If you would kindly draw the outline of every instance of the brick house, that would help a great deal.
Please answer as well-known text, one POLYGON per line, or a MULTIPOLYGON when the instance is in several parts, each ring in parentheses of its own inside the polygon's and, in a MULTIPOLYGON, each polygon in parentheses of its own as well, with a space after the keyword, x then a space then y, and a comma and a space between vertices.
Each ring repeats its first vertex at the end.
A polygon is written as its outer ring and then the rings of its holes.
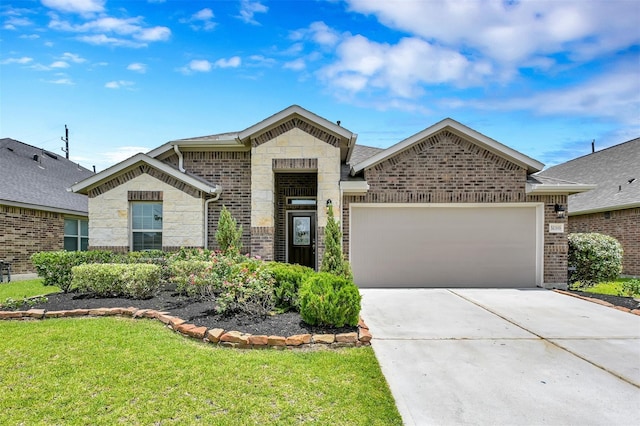
POLYGON ((12 273, 26 273, 35 272, 29 258, 35 252, 67 249, 72 250, 86 249, 88 242, 88 204, 86 195, 71 193, 67 189, 73 184, 90 176, 94 173, 64 158, 45 150, 8 138, 0 139, 0 259, 12 263, 12 273))
POLYGON ((568 200, 568 225, 570 233, 596 232, 612 236, 620 242, 624 250, 623 261, 623 274, 640 276, 640 137, 632 140, 598 151, 552 167, 539 173, 540 176, 597 184, 597 188, 591 191, 570 196, 568 200))
POLYGON ((567 195, 590 189, 583 185, 533 179, 532 174, 541 170, 544 165, 449 118, 384 150, 355 144, 358 135, 335 123, 294 105, 240 132, 228 133, 171 141, 145 154, 139 154, 73 186, 72 190, 89 196, 90 247, 123 251, 155 248, 172 249, 183 246, 216 248, 215 231, 221 207, 225 205, 243 228, 244 250, 263 259, 317 266, 322 257, 328 204, 332 205, 343 231, 343 247, 352 264, 356 283, 361 286, 444 287, 492 286, 497 287, 566 286, 566 219, 557 217, 556 205, 566 206, 567 195))

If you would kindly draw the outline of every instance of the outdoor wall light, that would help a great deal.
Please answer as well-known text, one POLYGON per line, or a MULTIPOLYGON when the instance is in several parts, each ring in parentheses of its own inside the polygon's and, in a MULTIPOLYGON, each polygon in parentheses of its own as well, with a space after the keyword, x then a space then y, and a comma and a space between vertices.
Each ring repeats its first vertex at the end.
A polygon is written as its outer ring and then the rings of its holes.
POLYGON ((566 211, 565 207, 559 204, 555 204, 554 211, 556 212, 557 218, 561 219, 565 218, 566 211))
POLYGON ((329 198, 326 202, 326 206, 327 208, 331 206, 332 206, 332 200, 330 199, 329 198))

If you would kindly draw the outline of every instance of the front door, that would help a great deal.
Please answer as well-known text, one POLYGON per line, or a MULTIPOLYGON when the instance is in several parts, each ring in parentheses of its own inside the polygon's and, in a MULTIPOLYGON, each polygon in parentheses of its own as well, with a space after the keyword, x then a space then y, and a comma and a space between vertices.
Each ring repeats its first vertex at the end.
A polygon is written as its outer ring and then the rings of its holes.
POLYGON ((315 241, 316 237, 315 228, 315 224, 316 212, 295 212, 293 211, 288 213, 287 232, 288 245, 287 258, 287 262, 293 264, 298 264, 316 269, 316 260, 315 241))

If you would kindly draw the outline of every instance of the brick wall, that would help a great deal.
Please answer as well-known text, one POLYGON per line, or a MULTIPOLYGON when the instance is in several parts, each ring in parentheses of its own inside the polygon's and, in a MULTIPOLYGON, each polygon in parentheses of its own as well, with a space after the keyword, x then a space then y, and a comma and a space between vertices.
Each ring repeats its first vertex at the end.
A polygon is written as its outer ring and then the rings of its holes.
MULTIPOLYGON (((223 205, 228 209, 239 225, 243 227, 242 243, 244 252, 249 252, 251 245, 251 163, 250 152, 193 152, 183 151, 184 166, 187 171, 210 182, 221 186, 223 190, 219 200, 215 202, 209 203, 208 220, 208 247, 212 249, 219 248, 215 236, 220 213, 223 205)), ((163 161, 177 166, 177 155, 174 154, 163 161)))
POLYGON ((36 272, 30 260, 32 254, 41 251, 63 250, 64 237, 64 214, 0 205, 0 229, 2 233, 0 237, 0 259, 7 261, 12 263, 12 273, 18 274, 36 272))
POLYGON ((566 234, 548 234, 548 223, 558 223, 554 209, 555 203, 561 203, 566 206, 566 196, 527 196, 525 190, 527 170, 453 134, 445 131, 428 138, 414 145, 409 149, 363 172, 370 189, 365 195, 347 195, 343 197, 342 215, 343 247, 347 257, 349 252, 349 207, 351 203, 501 203, 542 202, 545 206, 544 283, 566 284, 566 259, 567 255, 566 234))
POLYGON ((640 208, 633 208, 621 210, 581 215, 574 215, 569 217, 569 231, 575 233, 596 232, 608 235, 617 239, 621 244, 624 250, 623 265, 623 273, 630 275, 640 276, 640 208))
POLYGON ((269 261, 274 260, 274 227, 251 227, 251 256, 259 256, 263 259, 269 261))

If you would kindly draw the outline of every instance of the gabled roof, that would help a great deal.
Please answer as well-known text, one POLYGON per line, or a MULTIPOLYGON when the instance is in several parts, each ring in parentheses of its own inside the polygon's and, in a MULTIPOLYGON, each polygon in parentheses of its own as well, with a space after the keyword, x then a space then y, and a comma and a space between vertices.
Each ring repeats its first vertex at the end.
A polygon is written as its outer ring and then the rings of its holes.
POLYGON ((351 173, 355 174, 365 169, 380 163, 392 157, 418 143, 442 131, 447 130, 464 138, 501 157, 506 159, 527 169, 528 173, 534 173, 544 168, 543 164, 484 135, 450 118, 447 118, 441 121, 371 157, 352 166, 351 173))
POLYGON ((526 189, 527 194, 575 194, 595 189, 598 185, 588 184, 584 184, 543 176, 537 174, 527 176, 526 189))
POLYGON ((208 148, 221 149, 251 149, 251 138, 259 135, 294 117, 298 117, 321 128, 325 131, 336 136, 342 141, 341 145, 342 159, 348 159, 357 138, 356 134, 337 124, 329 121, 297 105, 293 105, 239 132, 231 132, 181 139, 170 141, 146 154, 152 157, 156 158, 169 151, 176 145, 181 149, 204 149, 208 148))
POLYGON ((183 173, 168 164, 150 157, 144 153, 139 153, 81 182, 71 186, 71 191, 86 194, 90 189, 100 185, 110 180, 116 175, 123 173, 143 163, 163 172, 207 194, 219 194, 223 189, 218 185, 213 186, 206 181, 196 176, 187 173, 183 173))
POLYGON ((0 204, 86 216, 88 211, 88 205, 86 196, 67 192, 67 188, 73 184, 93 175, 93 172, 67 159, 63 156, 59 156, 48 151, 8 138, 0 139, 0 204))
POLYGON ((535 175, 540 177, 562 179, 596 184, 597 188, 591 191, 569 196, 569 214, 583 214, 595 212, 640 207, 640 137, 587 155, 552 167, 535 175))

